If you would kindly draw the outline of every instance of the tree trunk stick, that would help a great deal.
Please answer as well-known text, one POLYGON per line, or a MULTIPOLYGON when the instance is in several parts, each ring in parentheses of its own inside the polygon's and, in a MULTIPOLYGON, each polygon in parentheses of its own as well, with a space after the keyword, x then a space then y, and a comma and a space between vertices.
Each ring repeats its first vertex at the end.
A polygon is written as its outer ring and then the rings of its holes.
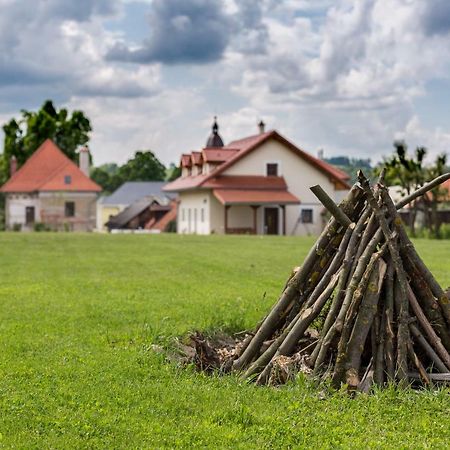
POLYGON ((345 373, 345 366, 347 359, 347 346, 353 327, 353 323, 355 319, 362 300, 370 281, 373 272, 376 267, 378 267, 378 260, 380 259, 386 248, 386 244, 384 244, 382 248, 376 253, 372 254, 371 258, 365 269, 364 274, 361 278, 356 290, 355 290, 344 320, 341 335, 338 344, 338 351, 336 359, 332 381, 337 388, 343 380, 345 373))
POLYGON ((418 197, 423 195, 435 187, 449 179, 450 179, 450 172, 438 177, 421 187, 411 194, 404 198, 395 205, 397 210, 401 209, 403 207, 418 197))
MULTIPOLYGON (((316 375, 325 358, 328 349, 328 345, 322 352, 321 359, 317 365, 316 362, 323 345, 325 337, 336 319, 342 304, 342 300, 344 299, 347 281, 358 244, 367 221, 371 213, 370 208, 366 208, 358 220, 346 249, 345 256, 342 265, 343 269, 339 279, 335 297, 334 298, 330 310, 324 323, 318 343, 309 358, 309 364, 315 368, 315 373, 316 375)), ((328 340, 326 344, 330 344, 328 340)))
POLYGON ((410 286, 408 286, 408 299, 411 306, 416 316, 421 327, 424 331, 431 345, 439 356, 443 362, 447 367, 450 371, 450 355, 442 344, 440 339, 427 319, 416 298, 410 286))
MULTIPOLYGON (((314 266, 315 262, 319 258, 339 227, 338 222, 334 218, 329 221, 327 226, 321 234, 317 241, 315 246, 310 250, 301 267, 292 278, 276 304, 267 316, 263 323, 246 349, 240 357, 233 362, 233 370, 240 370, 248 365, 253 359, 258 352, 263 342, 272 334, 275 327, 286 308, 299 292, 299 291, 308 278, 311 270, 314 266)), ((362 195, 361 189, 355 184, 350 191, 347 197, 340 205, 344 212, 351 212, 352 208, 362 195)))
POLYGON ((353 228, 348 227, 341 242, 339 248, 327 270, 325 274, 321 277, 319 282, 316 286, 314 290, 309 297, 305 304, 306 308, 310 307, 317 300, 320 295, 324 290, 330 281, 332 277, 338 270, 341 265, 351 236, 353 232, 353 228))
POLYGON ((413 336, 414 336, 419 345, 421 346, 428 356, 432 361, 439 372, 444 373, 448 372, 447 368, 423 335, 416 326, 412 323, 410 323, 409 327, 413 336))
POLYGON ((324 206, 340 224, 346 228, 350 226, 352 222, 349 218, 335 203, 322 188, 319 184, 314 186, 310 187, 310 189, 321 202, 324 206))
POLYGON ((381 288, 386 270, 386 264, 382 259, 378 259, 370 276, 368 286, 362 299, 348 343, 346 352, 347 356, 346 369, 346 380, 349 387, 355 389, 359 384, 359 372, 361 361, 361 357, 367 337, 377 311, 378 304, 381 288))
MULTIPOLYGON (((378 219, 379 224, 387 242, 394 266, 397 274, 401 296, 401 307, 399 317, 398 335, 397 344, 397 372, 398 376, 401 381, 406 380, 407 364, 407 347, 406 349, 407 335, 408 304, 407 295, 407 279, 403 267, 396 241, 392 236, 387 221, 376 200, 373 194, 368 181, 361 171, 358 171, 358 178, 366 195, 367 200, 372 208, 378 219)), ((381 195, 385 204, 391 201, 386 189, 382 186, 381 195)))
MULTIPOLYGON (((381 306, 381 320, 378 315, 377 326, 378 333, 377 340, 377 344, 375 357, 375 363, 374 382, 380 386, 384 383, 385 363, 384 355, 385 351, 385 340, 386 318, 386 304, 381 306)), ((386 286, 386 280, 385 283, 386 286)))
MULTIPOLYGON (((446 373, 427 373, 428 378, 433 381, 435 381, 450 382, 450 372, 446 373)), ((408 377, 412 379, 419 380, 421 379, 421 375, 418 373, 412 372, 408 372, 408 377)))
POLYGON ((444 321, 447 321, 447 325, 450 326, 450 300, 446 297, 444 292, 417 252, 408 236, 400 218, 391 200, 387 205, 389 212, 396 222, 401 245, 401 253, 405 260, 406 265, 413 268, 415 273, 411 274, 412 282, 424 295, 424 300, 430 304, 425 308, 433 317, 429 319, 438 324, 438 331, 447 350, 450 351, 450 336, 444 321), (445 320, 438 318, 432 303, 435 301, 426 293, 429 289, 436 298, 441 309, 442 314, 445 318, 445 320))
POLYGON ((425 384, 429 384, 430 380, 426 371, 418 357, 414 351, 413 347, 411 342, 408 342, 408 351, 410 358, 414 363, 419 372, 420 376, 422 380, 425 384))
POLYGON ((421 306, 429 322, 433 324, 433 328, 437 333, 447 351, 450 351, 450 329, 447 325, 443 315, 439 304, 436 300, 428 285, 422 276, 422 274, 413 263, 408 255, 404 257, 405 268, 407 271, 410 278, 410 285, 411 285, 416 298, 421 306))
POLYGON ((385 311, 385 358, 388 381, 393 381, 395 377, 394 347, 394 338, 395 340, 394 325, 394 268, 392 264, 388 264, 388 267, 386 277, 386 288, 385 311))

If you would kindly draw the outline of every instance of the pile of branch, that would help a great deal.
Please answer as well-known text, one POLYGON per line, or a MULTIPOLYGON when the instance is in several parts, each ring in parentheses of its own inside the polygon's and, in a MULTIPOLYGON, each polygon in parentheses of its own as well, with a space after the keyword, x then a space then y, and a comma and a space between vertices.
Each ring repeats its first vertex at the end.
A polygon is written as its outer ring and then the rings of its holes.
POLYGON ((262 385, 279 378, 279 371, 285 367, 289 358, 317 377, 331 377, 333 385, 337 387, 344 383, 352 390, 368 390, 372 384, 382 385, 388 382, 407 383, 412 379, 428 384, 433 380, 450 380, 450 303, 448 293, 444 292, 416 251, 405 231, 397 210, 441 183, 450 178, 450 172, 437 178, 395 205, 390 197, 382 176, 373 188, 363 173, 359 171, 358 182, 351 189, 346 199, 337 206, 318 185, 311 189, 333 216, 301 265, 294 271, 274 307, 227 362, 226 369, 238 372, 262 385), (318 330, 314 342, 310 340, 312 326, 318 330))

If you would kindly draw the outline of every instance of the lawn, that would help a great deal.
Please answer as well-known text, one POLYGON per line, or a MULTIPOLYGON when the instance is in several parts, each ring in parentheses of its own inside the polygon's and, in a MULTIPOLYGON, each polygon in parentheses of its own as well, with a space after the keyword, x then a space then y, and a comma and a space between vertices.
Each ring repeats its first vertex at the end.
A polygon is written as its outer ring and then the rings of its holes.
MULTIPOLYGON (((389 390, 351 400, 344 393, 322 396, 304 379, 279 389, 258 387, 244 383, 234 377, 209 377, 165 363, 162 357, 152 351, 151 344, 165 342, 192 329, 218 329, 241 330, 253 326, 273 303, 292 267, 299 264, 313 242, 310 238, 190 236, 130 236, 55 234, 16 234, 0 233, 0 448, 152 448, 258 448, 447 448, 450 441, 450 390, 437 391, 389 390)), ((419 241, 415 245, 443 286, 450 285, 450 241, 419 241)))

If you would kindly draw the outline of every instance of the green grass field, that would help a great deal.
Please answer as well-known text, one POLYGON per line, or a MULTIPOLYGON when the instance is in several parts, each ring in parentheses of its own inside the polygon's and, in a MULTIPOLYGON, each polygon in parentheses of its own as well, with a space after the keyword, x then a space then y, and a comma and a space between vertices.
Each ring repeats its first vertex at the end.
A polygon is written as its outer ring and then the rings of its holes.
MULTIPOLYGON (((0 448, 122 448, 233 448, 344 448, 448 448, 450 440, 450 391, 443 389, 437 391, 387 390, 352 400, 342 393, 322 396, 307 382, 300 378, 296 383, 277 389, 248 385, 233 377, 210 377, 170 365, 151 350, 151 343, 161 343, 194 329, 212 330, 222 328, 234 331, 252 327, 273 303, 292 267, 299 264, 312 243, 312 239, 265 237, 128 236, 53 234, 14 234, 0 233, 0 448)), ((440 282, 446 286, 450 284, 450 241, 422 241, 416 241, 417 248, 440 282)))

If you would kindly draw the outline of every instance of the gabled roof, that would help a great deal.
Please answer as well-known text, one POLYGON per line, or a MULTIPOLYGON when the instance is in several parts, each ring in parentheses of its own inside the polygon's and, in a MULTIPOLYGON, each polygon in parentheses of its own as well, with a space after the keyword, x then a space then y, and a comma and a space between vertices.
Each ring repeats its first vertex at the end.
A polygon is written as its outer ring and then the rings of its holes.
POLYGON ((9 192, 13 193, 18 192, 55 191, 100 192, 102 189, 79 169, 77 165, 66 156, 56 145, 52 140, 47 139, 28 159, 22 167, 0 188, 0 192, 9 192))
POLYGON ((272 138, 280 142, 300 157, 304 159, 323 173, 329 176, 334 181, 343 185, 347 188, 349 188, 347 182, 350 178, 348 174, 337 168, 307 153, 285 138, 275 130, 270 131, 231 142, 224 148, 239 148, 240 151, 218 168, 214 173, 214 175, 220 174, 229 167, 250 153, 263 143, 272 138))
POLYGON ((154 196, 163 199, 170 197, 165 192, 161 191, 167 182, 161 181, 154 181, 142 182, 126 182, 110 195, 99 200, 102 205, 130 205, 143 197, 154 196))
POLYGON ((182 154, 180 163, 181 167, 190 167, 192 166, 191 155, 189 154, 182 154))
POLYGON ((203 160, 208 163, 221 163, 230 159, 233 155, 239 151, 239 149, 225 148, 206 148, 202 150, 203 160))
POLYGON ((200 152, 193 151, 191 155, 193 165, 201 165, 202 163, 202 153, 200 152))
POLYGON ((128 224, 130 221, 147 209, 156 201, 153 197, 146 197, 140 199, 132 204, 116 215, 110 218, 106 225, 107 227, 112 228, 121 228, 128 224))
MULTIPOLYGON (((270 139, 274 139, 286 146, 290 150, 313 166, 332 180, 338 188, 346 189, 350 187, 347 182, 350 177, 343 171, 307 153, 286 139, 275 130, 251 136, 238 140, 233 141, 226 146, 220 149, 221 154, 231 150, 232 154, 226 159, 213 171, 210 174, 185 177, 181 177, 165 186, 164 191, 180 191, 200 187, 207 187, 206 183, 213 178, 218 176, 231 166, 270 139)), ((204 149, 203 154, 209 151, 209 149, 204 149)))

